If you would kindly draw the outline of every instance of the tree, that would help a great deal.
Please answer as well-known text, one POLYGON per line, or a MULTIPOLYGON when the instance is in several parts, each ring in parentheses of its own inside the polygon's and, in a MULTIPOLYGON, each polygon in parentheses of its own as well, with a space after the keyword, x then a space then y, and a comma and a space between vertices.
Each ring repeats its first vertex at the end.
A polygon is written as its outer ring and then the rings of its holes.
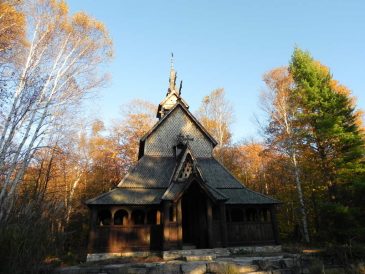
POLYGON ((123 117, 121 121, 115 121, 112 131, 112 137, 116 145, 119 159, 124 162, 123 165, 123 173, 126 174, 127 170, 137 162, 138 158, 139 139, 150 130, 156 121, 155 115, 156 111, 155 105, 147 101, 136 99, 126 104, 121 106, 121 113, 123 117))
POLYGON ((359 124, 359 116, 355 111, 354 100, 347 91, 343 92, 344 88, 340 89, 335 85, 329 70, 311 57, 309 53, 296 48, 294 51, 290 65, 290 71, 295 82, 294 96, 298 99, 298 117, 305 126, 306 131, 303 135, 303 142, 311 149, 312 155, 316 161, 319 161, 322 174, 323 182, 327 187, 330 200, 336 200, 337 193, 336 186, 344 182, 355 175, 363 172, 362 160, 364 155, 364 145, 363 138, 359 124))
POLYGON ((25 17, 23 13, 17 9, 18 4, 17 1, 1 1, 0 4, 0 64, 6 61, 10 61, 9 57, 14 58, 14 54, 6 55, 13 49, 20 45, 24 45, 25 41, 25 17))
POLYGON ((104 83, 106 79, 104 75, 99 77, 100 65, 108 61, 111 56, 111 41, 103 24, 82 13, 77 13, 72 16, 69 15, 66 3, 62 1, 40 0, 23 3, 22 9, 25 13, 28 31, 26 36, 31 38, 27 46, 20 46, 18 50, 21 58, 21 70, 14 69, 11 73, 15 75, 12 84, 8 84, 7 93, 9 97, 3 108, 4 112, 1 122, 3 126, 0 130, 0 161, 1 183, 2 187, 0 193, 0 222, 6 220, 13 206, 15 191, 34 155, 38 148, 46 145, 45 141, 52 131, 61 121, 61 116, 83 98, 90 91, 104 83))
POLYGON ((291 162, 298 194, 298 198, 300 206, 301 218, 301 223, 304 240, 309 243, 309 236, 306 211, 303 192, 302 189, 302 182, 300 174, 300 168, 298 162, 298 152, 300 144, 300 136, 298 136, 298 127, 300 127, 297 120, 297 99, 290 95, 292 92, 293 80, 287 68, 283 67, 274 69, 265 74, 263 79, 268 89, 262 93, 261 100, 262 109, 267 113, 269 120, 268 125, 265 130, 267 141, 270 147, 281 152, 288 156, 291 162))
POLYGON ((214 90, 208 95, 203 98, 202 102, 197 114, 198 119, 211 135, 217 140, 218 144, 214 151, 214 155, 222 162, 225 164, 229 164, 230 159, 226 157, 229 153, 229 146, 231 142, 231 130, 230 128, 233 121, 233 108, 230 102, 226 99, 225 92, 223 88, 218 89, 214 90))
POLYGON ((322 220, 331 225, 334 219, 341 220, 342 228, 338 226, 334 231, 332 225, 324 227, 325 235, 341 241, 346 240, 357 234, 353 228, 351 232, 349 228, 357 227, 360 221, 365 222, 358 212, 365 210, 357 203, 353 203, 354 195, 353 189, 357 188, 361 190, 365 176, 364 155, 364 139, 360 112, 356 110, 355 100, 351 96, 350 91, 333 79, 328 68, 312 58, 309 53, 296 48, 293 53, 289 68, 295 83, 292 95, 297 99, 298 103, 296 114, 302 126, 302 142, 309 153, 308 157, 312 163, 318 163, 315 168, 319 170, 321 174, 319 182, 327 192, 327 199, 321 200, 321 210, 322 220))

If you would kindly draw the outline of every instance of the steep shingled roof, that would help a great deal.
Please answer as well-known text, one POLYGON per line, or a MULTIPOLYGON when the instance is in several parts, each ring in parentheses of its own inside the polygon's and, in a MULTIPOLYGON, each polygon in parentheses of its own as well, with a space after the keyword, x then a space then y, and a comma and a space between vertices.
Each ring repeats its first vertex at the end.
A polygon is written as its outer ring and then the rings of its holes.
POLYGON ((175 157, 162 157, 148 156, 146 155, 139 160, 137 164, 122 180, 118 185, 118 187, 129 188, 168 188, 172 174, 176 164, 175 157))
MULTIPOLYGON (((178 163, 174 157, 160 157, 144 156, 139 161, 135 168, 123 179, 116 189, 87 201, 86 204, 90 205, 125 204, 137 205, 148 204, 159 204, 163 199, 172 200, 185 189, 184 182, 175 183, 171 181, 173 174, 178 163)), ((196 158, 199 167, 202 172, 203 181, 206 185, 206 189, 215 200, 226 200, 226 204, 276 204, 281 202, 277 200, 253 191, 246 188, 228 171, 214 158, 196 158)))
POLYGON ((198 163, 201 170, 203 174, 202 175, 209 185, 214 188, 239 188, 243 187, 242 183, 241 183, 222 165, 214 158, 197 158, 198 163))
POLYGON ((115 189, 94 198, 87 201, 86 202, 87 205, 114 205, 116 204, 121 205, 125 204, 126 205, 137 205, 156 204, 160 204, 161 198, 165 191, 165 189, 158 189, 136 188, 115 188, 115 189))

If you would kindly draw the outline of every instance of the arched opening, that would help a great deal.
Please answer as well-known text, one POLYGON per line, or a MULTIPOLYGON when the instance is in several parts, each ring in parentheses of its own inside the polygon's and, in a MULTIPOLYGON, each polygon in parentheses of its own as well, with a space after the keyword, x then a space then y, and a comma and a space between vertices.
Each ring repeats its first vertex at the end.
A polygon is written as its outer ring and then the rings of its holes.
POLYGON ((139 225, 144 224, 144 221, 145 215, 144 211, 140 210, 134 210, 131 215, 132 221, 134 225, 139 225))
POLYGON ((260 212, 260 221, 263 222, 270 222, 270 213, 268 209, 261 209, 260 212))
POLYGON ((249 222, 256 222, 258 218, 257 217, 257 213, 256 209, 252 208, 248 208, 246 211, 246 220, 249 222))
POLYGON ((169 221, 171 222, 175 222, 176 220, 176 215, 175 208, 172 204, 169 208, 169 221))
POLYGON ((238 208, 232 208, 231 213, 231 221, 234 222, 243 222, 244 220, 243 212, 242 209, 238 208))
POLYGON ((118 210, 114 215, 114 225, 125 225, 127 224, 128 216, 128 212, 126 210, 122 209, 120 210, 118 210))
POLYGON ((107 226, 111 224, 111 212, 109 210, 105 209, 98 211, 98 224, 101 226, 107 226))

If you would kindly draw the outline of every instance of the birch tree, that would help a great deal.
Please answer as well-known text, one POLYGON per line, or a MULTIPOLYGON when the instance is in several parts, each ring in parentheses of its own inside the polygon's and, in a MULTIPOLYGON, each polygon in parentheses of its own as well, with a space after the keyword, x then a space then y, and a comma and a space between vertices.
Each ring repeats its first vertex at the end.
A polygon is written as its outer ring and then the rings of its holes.
POLYGON ((293 80, 286 67, 280 67, 272 70, 265 74, 263 79, 268 89, 261 94, 261 104, 262 108, 268 115, 269 123, 265 131, 270 147, 287 155, 290 159, 294 175, 300 208, 302 232, 303 232, 304 241, 309 242, 309 238, 306 209, 302 187, 302 182, 300 172, 300 167, 298 161, 298 149, 300 145, 300 141, 298 138, 296 129, 298 126, 296 116, 297 109, 295 106, 296 102, 292 100, 293 98, 290 94, 293 84, 293 80))
POLYGON ((27 24, 27 44, 18 48, 21 69, 13 69, 5 73, 15 75, 7 86, 7 98, 2 109, 4 114, 1 118, 0 143, 0 222, 6 221, 13 207, 17 188, 22 181, 24 173, 37 149, 45 145, 46 138, 62 120, 62 114, 66 112, 73 107, 90 92, 104 83, 107 79, 101 70, 101 65, 109 60, 112 56, 112 44, 107 31, 103 24, 93 19, 84 13, 69 14, 67 5, 64 1, 48 0, 39 0, 35 1, 26 1, 21 8, 24 12, 27 24))
POLYGON ((225 96, 225 92, 223 88, 218 89, 214 90, 208 95, 203 98, 201 105, 198 112, 198 117, 200 121, 213 136, 217 139, 218 143, 218 147, 222 147, 229 144, 231 136, 230 127, 233 121, 233 109, 231 103, 227 100, 225 96))

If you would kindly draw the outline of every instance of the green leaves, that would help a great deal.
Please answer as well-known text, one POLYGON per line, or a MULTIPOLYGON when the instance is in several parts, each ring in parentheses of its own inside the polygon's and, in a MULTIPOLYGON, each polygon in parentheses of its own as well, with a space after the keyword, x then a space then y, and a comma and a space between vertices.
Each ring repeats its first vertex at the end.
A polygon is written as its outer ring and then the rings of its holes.
POLYGON ((324 186, 328 195, 323 196, 320 209, 322 221, 328 224, 342 224, 342 226, 323 226, 325 234, 336 240, 343 241, 347 239, 346 234, 353 235, 356 231, 349 232, 347 228, 355 223, 355 216, 359 209, 358 199, 353 189, 361 189, 361 181, 365 178, 364 151, 364 140, 362 135, 358 116, 355 111, 354 100, 350 95, 350 91, 333 79, 328 68, 312 58, 308 52, 295 47, 290 63, 289 69, 294 81, 294 87, 290 95, 293 101, 297 101, 297 108, 294 115, 298 119, 301 129, 305 132, 301 141, 306 150, 310 152, 310 159, 301 158, 305 161, 312 160, 312 166, 321 171, 320 181, 316 184, 324 186))

